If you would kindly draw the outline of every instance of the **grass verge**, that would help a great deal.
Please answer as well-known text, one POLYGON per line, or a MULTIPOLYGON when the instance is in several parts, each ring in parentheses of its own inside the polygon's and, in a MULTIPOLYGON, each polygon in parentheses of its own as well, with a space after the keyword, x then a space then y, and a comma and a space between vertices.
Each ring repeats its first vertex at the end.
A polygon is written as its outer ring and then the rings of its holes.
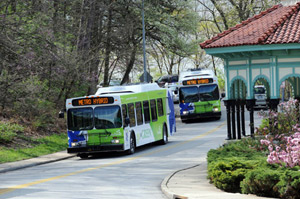
POLYGON ((2 146, 0 146, 0 163, 12 162, 27 159, 44 155, 64 150, 68 149, 67 148, 67 135, 65 134, 53 134, 53 135, 31 140, 33 144, 34 143, 32 147, 28 148, 23 148, 13 149, 2 146))

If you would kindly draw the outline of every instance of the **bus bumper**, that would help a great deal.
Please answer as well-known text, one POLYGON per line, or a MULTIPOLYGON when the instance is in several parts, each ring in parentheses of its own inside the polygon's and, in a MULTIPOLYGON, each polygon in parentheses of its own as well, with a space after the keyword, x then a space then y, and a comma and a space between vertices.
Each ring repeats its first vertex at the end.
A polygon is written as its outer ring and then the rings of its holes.
POLYGON ((221 112, 208 112, 204 113, 193 113, 185 115, 181 115, 180 118, 181 116, 181 120, 197 119, 200 118, 220 118, 221 116, 221 112))
POLYGON ((78 147, 71 147, 67 149, 67 152, 70 153, 87 153, 100 152, 117 151, 124 151, 123 143, 118 145, 105 145, 99 146, 101 145, 96 146, 78 147))

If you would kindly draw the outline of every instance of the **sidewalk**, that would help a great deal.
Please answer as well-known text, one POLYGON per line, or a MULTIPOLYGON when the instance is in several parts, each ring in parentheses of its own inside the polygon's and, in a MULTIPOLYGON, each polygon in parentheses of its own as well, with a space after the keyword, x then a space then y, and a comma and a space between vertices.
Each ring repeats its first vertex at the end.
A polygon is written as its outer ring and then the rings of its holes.
POLYGON ((207 166, 205 161, 205 163, 177 171, 170 175, 165 178, 161 184, 161 188, 164 194, 170 199, 246 199, 265 198, 263 197, 259 197, 255 195, 248 195, 236 193, 228 193, 217 189, 214 185, 210 184, 207 178, 207 166))
POLYGON ((6 163, 0 164, 0 173, 2 173, 15 170, 26 168, 48 163, 57 161, 69 158, 76 156, 77 155, 72 154, 68 154, 67 151, 62 151, 60 152, 59 152, 42 156, 35 158, 13 162, 6 163))

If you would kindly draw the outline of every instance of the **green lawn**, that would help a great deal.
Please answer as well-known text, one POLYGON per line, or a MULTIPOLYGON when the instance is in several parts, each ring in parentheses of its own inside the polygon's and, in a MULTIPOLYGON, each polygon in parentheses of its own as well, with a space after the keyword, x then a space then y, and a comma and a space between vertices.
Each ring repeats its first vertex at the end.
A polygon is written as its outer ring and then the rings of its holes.
POLYGON ((11 149, 6 147, 1 147, 0 145, 0 163, 12 162, 20 160, 27 159, 56 152, 64 150, 68 149, 67 148, 67 142, 68 142, 66 134, 55 134, 50 136, 42 138, 37 139, 33 139, 31 140, 35 143, 33 147, 27 148, 11 149))

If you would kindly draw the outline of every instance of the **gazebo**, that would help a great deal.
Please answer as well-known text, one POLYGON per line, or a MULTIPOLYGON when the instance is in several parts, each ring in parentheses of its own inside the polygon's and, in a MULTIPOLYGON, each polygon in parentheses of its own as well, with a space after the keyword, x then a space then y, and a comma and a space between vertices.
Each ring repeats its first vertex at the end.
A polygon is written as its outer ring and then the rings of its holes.
POLYGON ((222 58, 224 62, 226 99, 224 100, 227 112, 227 126, 228 132, 227 139, 236 139, 236 131, 237 133, 237 138, 241 139, 241 133, 245 136, 245 129, 244 110, 245 104, 250 113, 250 130, 252 137, 254 133, 253 105, 255 104, 254 93, 254 86, 258 81, 264 85, 267 91, 267 96, 268 106, 272 109, 276 110, 280 97, 280 85, 286 80, 292 85, 294 98, 300 100, 300 2, 290 5, 287 3, 277 5, 231 28, 200 44, 201 48, 205 50, 207 54, 222 58))

